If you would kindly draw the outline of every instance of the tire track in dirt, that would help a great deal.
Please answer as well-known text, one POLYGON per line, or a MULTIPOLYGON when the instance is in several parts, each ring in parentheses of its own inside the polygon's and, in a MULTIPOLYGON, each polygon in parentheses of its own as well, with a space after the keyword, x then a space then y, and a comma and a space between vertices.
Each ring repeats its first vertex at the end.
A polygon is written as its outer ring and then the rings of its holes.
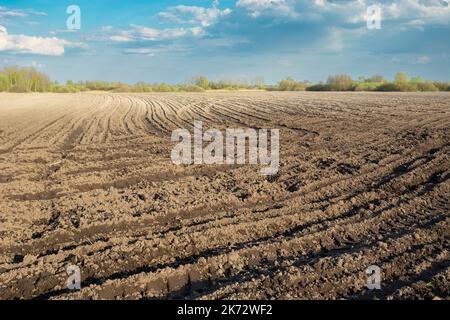
MULTIPOLYGON (((417 95, 282 93, 237 93, 205 94, 90 94, 49 96, 51 107, 57 109, 55 123, 39 117, 28 135, 21 135, 27 145, 0 155, 5 158, 0 184, 2 213, 0 217, 0 297, 7 298, 65 299, 70 298, 191 298, 206 299, 229 298, 271 299, 286 298, 374 298, 364 288, 365 267, 377 263, 386 273, 386 289, 378 295, 382 298, 420 296, 448 298, 448 268, 450 144, 449 137, 450 106, 446 94, 417 95), (282 149, 280 173, 268 178, 259 176, 256 167, 175 167, 170 162, 170 132, 177 128, 192 129, 193 119, 204 121, 208 126, 222 129, 226 126, 280 128, 282 149), (80 265, 85 287, 79 292, 69 292, 64 288, 68 263, 80 265), (427 281, 433 281, 434 289, 425 290, 427 281)), ((16 97, 3 112, 7 119, 18 119, 13 106, 23 106, 27 99, 16 97)), ((35 108, 44 100, 29 105, 35 108)))
MULTIPOLYGON (((270 236, 264 237, 271 240, 270 241, 269 243, 275 242, 279 242, 275 239, 277 239, 277 236, 272 235, 270 236)), ((260 239, 254 241, 255 245, 257 242, 258 246, 263 246, 262 243, 265 243, 260 239)), ((259 230, 261 229, 265 229, 260 227, 258 228, 254 228, 259 230)), ((234 249, 238 248, 241 246, 234 246, 234 249)), ((251 227, 247 229, 251 229, 254 230, 251 227)), ((247 226, 243 225, 244 228, 247 228, 245 227, 247 226)), ((285 235, 283 236, 286 236, 286 232, 284 232, 285 235)), ((223 230, 223 226, 221 229, 223 230)), ((317 235, 317 230, 316 233, 317 235)), ((108 269, 110 268, 105 268, 108 269)), ((287 239, 289 239, 288 237, 287 239)), ((125 258, 124 260, 126 260, 125 258)))

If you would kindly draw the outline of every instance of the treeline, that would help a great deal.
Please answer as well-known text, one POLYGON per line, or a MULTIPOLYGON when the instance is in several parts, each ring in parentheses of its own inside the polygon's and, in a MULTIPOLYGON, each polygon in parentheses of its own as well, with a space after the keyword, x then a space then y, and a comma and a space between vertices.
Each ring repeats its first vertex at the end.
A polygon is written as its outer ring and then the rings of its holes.
POLYGON ((269 88, 269 90, 290 91, 373 91, 396 92, 425 92, 446 91, 450 91, 450 82, 428 81, 424 80, 420 77, 414 77, 410 79, 408 77, 403 71, 396 74, 394 81, 388 81, 379 75, 375 75, 369 78, 362 78, 357 81, 353 80, 350 75, 335 75, 329 76, 327 82, 325 83, 312 84, 308 82, 298 82, 290 78, 280 81, 277 86, 269 88))
POLYGON ((87 91, 129 92, 145 93, 146 92, 202 92, 206 90, 230 90, 253 89, 265 89, 264 81, 261 77, 249 82, 236 80, 221 80, 216 82, 208 80, 205 76, 194 77, 186 80, 184 84, 174 85, 163 83, 151 83, 139 82, 132 85, 120 82, 90 81, 80 81, 76 82, 69 80, 64 84, 50 81, 47 75, 30 67, 25 68, 11 67, 7 67, 0 71, 0 92, 40 92, 73 93, 87 91))
POLYGON ((172 85, 165 83, 153 83, 153 84, 141 82, 131 85, 125 83, 117 82, 93 81, 82 81, 75 83, 71 81, 67 81, 65 85, 54 83, 51 91, 59 93, 74 93, 82 91, 97 91, 120 92, 134 92, 138 93, 153 92, 201 92, 205 90, 197 86, 187 85, 172 85))
POLYGON ((91 81, 84 81, 74 82, 69 80, 64 84, 50 81, 49 76, 32 68, 7 67, 0 71, 0 91, 19 92, 42 92, 73 93, 85 91, 132 92, 142 93, 149 92, 202 92, 208 90, 244 90, 293 91, 394 91, 413 92, 436 91, 450 91, 450 82, 426 81, 419 77, 409 78, 403 71, 396 74, 394 81, 389 81, 378 75, 367 78, 353 79, 347 75, 334 75, 329 77, 326 83, 315 84, 308 81, 297 81, 289 77, 280 81, 275 85, 265 85, 263 77, 258 77, 250 81, 235 79, 211 81, 206 76, 198 76, 187 79, 184 84, 172 85, 165 83, 151 83, 139 82, 132 85, 119 82, 91 81))
POLYGON ((7 67, 0 71, 0 91, 19 92, 44 92, 51 91, 52 84, 48 76, 42 73, 37 71, 33 68, 25 68, 7 67))

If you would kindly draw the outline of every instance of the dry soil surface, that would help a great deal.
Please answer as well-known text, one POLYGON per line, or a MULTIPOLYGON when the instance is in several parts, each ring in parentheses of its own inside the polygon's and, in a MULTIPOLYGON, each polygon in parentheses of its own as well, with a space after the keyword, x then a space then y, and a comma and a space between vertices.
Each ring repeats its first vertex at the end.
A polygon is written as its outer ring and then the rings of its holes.
POLYGON ((292 93, 246 92, 242 93, 160 94, 0 94, 0 299, 151 299, 156 298, 235 299, 369 299, 450 298, 450 265, 449 260, 450 210, 450 95, 445 93, 422 94, 330 93, 292 93), (173 165, 170 159, 172 129, 192 127, 194 119, 203 121, 204 128, 280 128, 280 171, 274 176, 262 176, 257 165, 173 165), (69 291, 66 286, 68 264, 80 266, 83 287, 79 291, 69 291), (381 268, 382 290, 366 290, 366 267, 376 265, 381 268))

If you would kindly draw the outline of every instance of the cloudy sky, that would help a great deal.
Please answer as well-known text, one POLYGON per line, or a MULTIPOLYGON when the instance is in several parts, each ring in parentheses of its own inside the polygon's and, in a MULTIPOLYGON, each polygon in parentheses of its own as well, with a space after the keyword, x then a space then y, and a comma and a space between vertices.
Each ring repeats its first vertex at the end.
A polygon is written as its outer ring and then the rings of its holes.
POLYGON ((268 84, 290 75, 299 80, 321 81, 330 74, 347 73, 355 77, 381 74, 391 79, 397 71, 406 71, 410 76, 420 75, 427 79, 450 80, 450 6, 446 0, 239 0, 206 0, 127 0, 0 0, 0 67, 9 65, 34 66, 59 81, 71 80, 101 80, 133 82, 142 81, 179 83, 191 76, 202 74, 214 79, 250 79, 263 76, 268 84), (77 5, 81 11, 81 30, 68 30, 66 22, 70 15, 66 12, 69 5, 77 5), (381 8, 381 29, 368 29, 367 24, 367 8, 375 4, 381 8))

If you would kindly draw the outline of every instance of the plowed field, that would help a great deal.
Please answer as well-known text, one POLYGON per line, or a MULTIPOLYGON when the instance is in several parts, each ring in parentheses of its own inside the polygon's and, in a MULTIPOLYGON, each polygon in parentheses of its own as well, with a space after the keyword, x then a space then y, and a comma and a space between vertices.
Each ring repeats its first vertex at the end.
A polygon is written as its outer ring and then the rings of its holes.
POLYGON ((155 298, 228 299, 369 299, 450 298, 450 181, 450 95, 445 93, 422 94, 238 92, 234 93, 118 94, 92 93, 68 94, 0 94, 0 299, 151 299, 155 298), (264 177, 254 165, 174 165, 170 159, 172 130, 179 128, 192 130, 193 120, 202 120, 205 128, 280 128, 280 169, 277 175, 264 177), (68 264, 80 266, 82 282, 81 291, 69 291, 66 286, 68 264), (374 264, 381 268, 382 290, 368 290, 366 268, 374 264))

